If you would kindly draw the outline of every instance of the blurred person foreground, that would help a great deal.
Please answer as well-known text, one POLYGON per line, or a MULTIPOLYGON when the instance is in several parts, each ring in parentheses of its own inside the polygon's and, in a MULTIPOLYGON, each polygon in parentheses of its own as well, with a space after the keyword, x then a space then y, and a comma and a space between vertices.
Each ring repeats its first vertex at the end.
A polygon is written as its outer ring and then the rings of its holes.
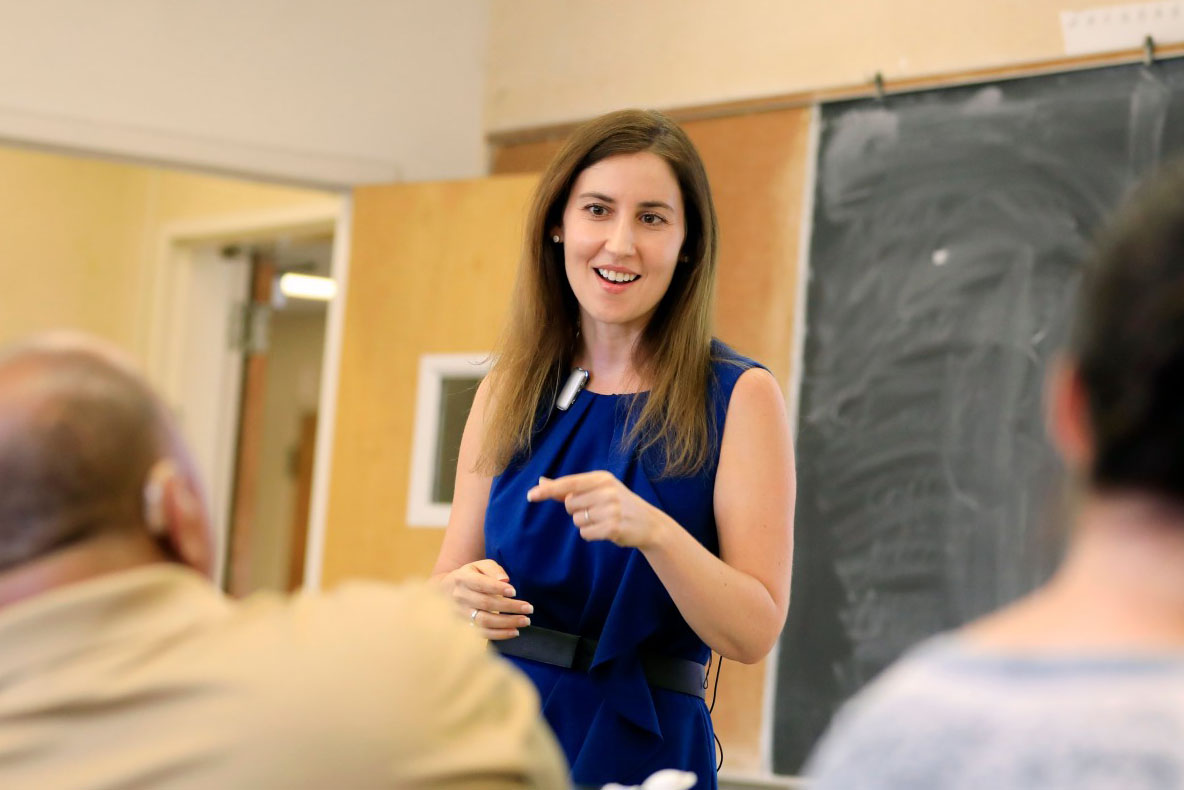
POLYGON ((543 721, 532 685, 488 651, 473 630, 453 617, 447 603, 425 587, 351 583, 330 594, 286 599, 268 594, 232 602, 209 582, 212 535, 192 463, 162 404, 119 352, 85 336, 52 333, 0 350, 0 598, 0 785, 7 787, 240 787, 559 788, 567 785, 563 759, 543 721))

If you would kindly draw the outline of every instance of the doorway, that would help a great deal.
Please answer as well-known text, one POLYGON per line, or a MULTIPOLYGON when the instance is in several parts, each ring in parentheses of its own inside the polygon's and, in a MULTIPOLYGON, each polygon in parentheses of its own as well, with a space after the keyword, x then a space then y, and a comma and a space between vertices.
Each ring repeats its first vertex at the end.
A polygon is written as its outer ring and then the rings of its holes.
POLYGON ((216 582, 236 597, 260 590, 289 591, 304 584, 324 352, 327 333, 328 299, 284 295, 285 275, 296 274, 332 283, 335 229, 330 225, 282 230, 264 228, 212 238, 174 240, 173 307, 168 319, 172 358, 166 374, 168 397, 204 482, 216 539, 216 582))

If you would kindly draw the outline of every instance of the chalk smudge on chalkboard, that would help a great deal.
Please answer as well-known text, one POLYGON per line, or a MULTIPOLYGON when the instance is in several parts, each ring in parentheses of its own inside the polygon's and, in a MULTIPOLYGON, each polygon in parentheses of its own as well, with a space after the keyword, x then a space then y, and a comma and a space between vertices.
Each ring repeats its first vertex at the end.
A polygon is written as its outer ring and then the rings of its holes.
POLYGON ((1133 92, 1130 107, 1130 132, 1128 141, 1130 165, 1133 174, 1142 175, 1149 171, 1161 158, 1163 130, 1172 96, 1171 87, 1149 70, 1142 70, 1133 92))

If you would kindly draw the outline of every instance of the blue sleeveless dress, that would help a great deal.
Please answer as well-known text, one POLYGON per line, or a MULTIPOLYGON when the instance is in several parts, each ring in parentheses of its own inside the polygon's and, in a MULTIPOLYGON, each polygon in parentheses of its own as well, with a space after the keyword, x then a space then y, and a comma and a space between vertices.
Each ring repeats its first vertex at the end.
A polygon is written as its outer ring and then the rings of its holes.
POLYGON ((720 551, 712 502, 719 446, 731 393, 740 374, 757 364, 714 340, 709 405, 714 444, 708 465, 694 477, 660 478, 661 451, 638 453, 621 448, 632 396, 581 392, 567 412, 552 409, 535 439, 532 455, 514 460, 493 482, 484 525, 486 554, 504 567, 519 598, 533 604, 532 624, 599 640, 589 672, 581 672, 521 658, 509 658, 537 684, 544 713, 567 756, 575 783, 593 785, 614 782, 638 784, 659 768, 678 768, 696 773, 700 788, 716 789, 716 756, 712 725, 705 702, 695 696, 648 686, 639 656, 648 652, 707 663, 711 652, 687 624, 643 555, 635 549, 619 547, 607 541, 584 542, 561 502, 528 503, 526 493, 542 476, 553 477, 606 469, 642 498, 664 511, 716 555, 720 551))

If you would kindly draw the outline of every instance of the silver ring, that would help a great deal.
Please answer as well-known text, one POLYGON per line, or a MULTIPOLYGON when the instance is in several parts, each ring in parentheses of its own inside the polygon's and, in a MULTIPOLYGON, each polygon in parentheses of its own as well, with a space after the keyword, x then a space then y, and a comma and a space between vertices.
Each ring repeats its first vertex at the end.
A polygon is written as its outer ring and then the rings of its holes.
POLYGON ((587 507, 584 512, 585 514, 585 526, 589 525, 590 523, 590 515, 589 510, 587 507))
POLYGON ((474 608, 470 616, 470 625, 475 626, 475 619, 479 611, 478 609, 474 608))

